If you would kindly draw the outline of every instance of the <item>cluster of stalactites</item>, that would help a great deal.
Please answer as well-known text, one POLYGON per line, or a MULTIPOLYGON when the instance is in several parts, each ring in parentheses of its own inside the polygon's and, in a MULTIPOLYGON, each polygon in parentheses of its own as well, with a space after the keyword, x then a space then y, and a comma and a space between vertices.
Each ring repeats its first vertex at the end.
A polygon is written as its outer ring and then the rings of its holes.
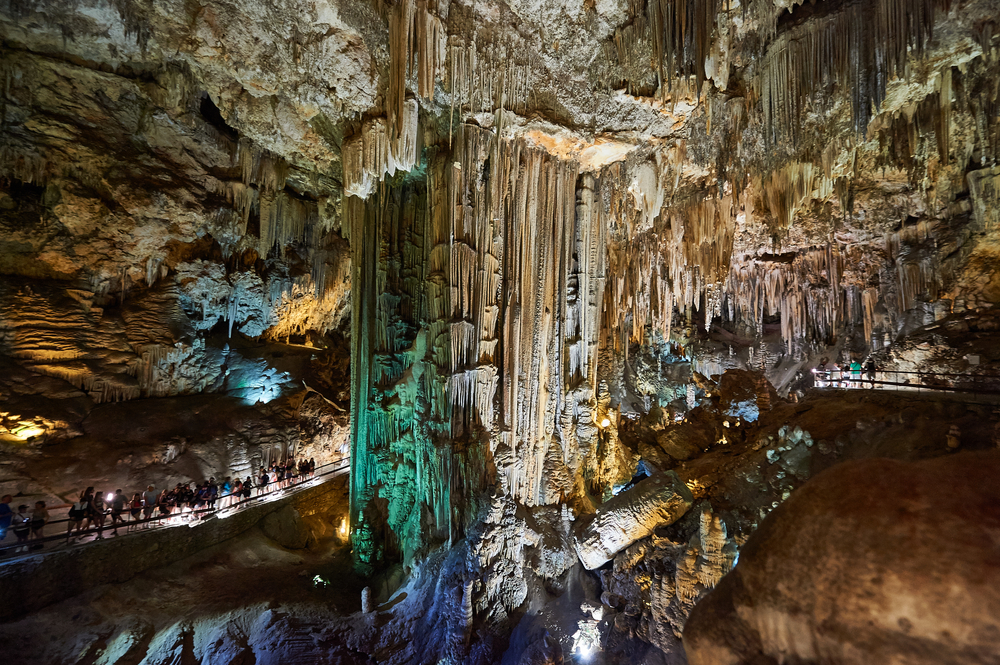
POLYGON ((639 57, 643 49, 648 47, 652 56, 652 64, 661 93, 665 95, 679 81, 685 82, 693 77, 695 97, 699 94, 706 75, 706 61, 712 46, 711 41, 719 13, 729 5, 723 0, 629 0, 628 21, 617 29, 605 51, 605 56, 617 66, 623 68, 627 75, 637 69, 630 64, 639 57))
POLYGON ((811 342, 831 343, 842 328, 854 326, 863 326, 866 342, 870 344, 881 319, 878 314, 882 287, 870 285, 878 278, 879 264, 865 264, 856 257, 848 257, 848 248, 831 244, 825 247, 809 250, 798 254, 789 261, 752 257, 745 257, 734 263, 725 286, 724 318, 761 332, 765 318, 780 315, 781 335, 790 352, 795 345, 811 342))
POLYGON ((384 118, 375 118, 367 120, 358 134, 344 141, 342 152, 344 190, 347 195, 365 199, 369 197, 377 183, 387 176, 391 177, 398 172, 408 172, 416 165, 419 154, 419 137, 418 106, 415 99, 403 102, 395 133, 391 129, 384 118))
MULTIPOLYGON (((376 492, 391 499, 388 524, 412 544, 415 532, 445 537, 460 534, 454 498, 485 487, 489 459, 500 474, 500 483, 516 500, 529 505, 556 501, 566 493, 553 490, 544 470, 555 463, 580 466, 577 427, 594 428, 587 401, 595 386, 599 317, 604 288, 605 226, 593 177, 579 175, 577 163, 558 159, 520 139, 507 140, 476 126, 460 125, 451 150, 434 156, 426 166, 426 181, 411 179, 378 189, 367 202, 351 196, 346 200, 356 270, 352 276, 352 418, 356 496, 352 516, 364 522, 364 508, 376 492), (421 515, 434 517, 426 525, 421 515)), ((367 541, 359 536, 358 547, 371 549, 367 541)))
POLYGON ((468 36, 450 35, 441 16, 443 9, 436 0, 402 0, 391 8, 389 16, 389 43, 390 47, 389 88, 386 98, 386 112, 390 140, 396 140, 407 131, 406 83, 411 74, 417 78, 417 94, 429 101, 434 101, 436 83, 441 80, 449 95, 452 110, 465 107, 469 113, 491 112, 500 108, 522 113, 527 107, 531 86, 531 64, 526 58, 527 51, 514 42, 492 39, 484 42, 477 39, 475 32, 468 36))
POLYGON ((700 310, 705 303, 706 326, 721 312, 721 287, 729 273, 736 222, 736 211, 733 196, 728 195, 718 198, 709 198, 683 206, 675 206, 660 213, 669 222, 625 244, 609 248, 609 276, 604 311, 604 333, 617 349, 627 350, 628 343, 642 343, 647 325, 669 338, 674 308, 682 312, 700 310))
POLYGON ((480 43, 473 32, 471 36, 449 35, 436 0, 401 0, 390 9, 389 22, 390 66, 386 110, 389 139, 395 141, 407 131, 406 83, 410 75, 415 75, 417 82, 417 95, 433 102, 437 81, 443 82, 450 95, 451 107, 467 107, 470 113, 506 109, 520 112, 525 110, 530 92, 530 64, 525 58, 525 51, 512 42, 492 40, 480 43))
POLYGON ((935 223, 922 220, 914 224, 903 226, 900 230, 887 233, 885 237, 885 252, 888 258, 896 267, 898 293, 896 314, 900 316, 915 305, 919 296, 925 295, 932 300, 936 299, 941 286, 940 269, 933 232, 935 223))
POLYGON ((809 101, 819 91, 833 83, 850 94, 853 124, 856 133, 865 132, 873 110, 879 109, 885 96, 887 81, 906 75, 906 63, 910 50, 920 55, 931 36, 937 9, 947 10, 951 0, 876 0, 872 2, 851 1, 835 12, 810 18, 800 24, 779 32, 768 45, 759 76, 755 81, 755 90, 762 102, 768 140, 776 141, 786 136, 794 138, 809 101))

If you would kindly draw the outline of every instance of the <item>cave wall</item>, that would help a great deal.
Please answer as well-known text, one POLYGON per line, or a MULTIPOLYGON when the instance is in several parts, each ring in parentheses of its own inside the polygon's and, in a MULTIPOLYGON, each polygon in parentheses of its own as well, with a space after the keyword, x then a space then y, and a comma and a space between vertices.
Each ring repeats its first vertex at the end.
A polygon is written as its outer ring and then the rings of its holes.
POLYGON ((585 514, 634 473, 637 457, 617 441, 620 414, 696 402, 692 371, 764 366, 774 380, 821 353, 882 353, 899 338, 951 314, 991 308, 1000 298, 996 238, 1000 128, 995 0, 855 3, 624 1, 456 1, 217 3, 9 1, 0 3, 3 93, 0 156, 1 346, 17 370, 6 383, 10 396, 33 384, 95 402, 222 392, 258 399, 277 381, 277 368, 227 340, 308 341, 350 328, 354 540, 360 559, 410 558, 431 544, 461 539, 488 509, 494 489, 527 507, 564 503, 585 514))

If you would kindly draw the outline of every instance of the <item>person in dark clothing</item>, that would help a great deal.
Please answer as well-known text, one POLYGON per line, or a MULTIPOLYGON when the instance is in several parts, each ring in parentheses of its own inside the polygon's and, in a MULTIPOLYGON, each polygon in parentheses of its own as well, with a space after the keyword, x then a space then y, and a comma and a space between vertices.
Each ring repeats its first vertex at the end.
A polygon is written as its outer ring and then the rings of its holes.
POLYGON ((27 505, 21 504, 18 508, 17 513, 13 514, 12 525, 12 530, 17 538, 17 543, 24 546, 19 547, 14 551, 19 552, 28 550, 27 544, 30 533, 30 516, 27 505))
POLYGON ((0 541, 5 539, 7 531, 10 527, 13 517, 13 512, 10 506, 13 497, 8 494, 0 498, 0 541))
POLYGON ((117 536, 117 525, 120 521, 123 525, 125 521, 123 515, 125 511, 127 500, 121 489, 117 489, 115 495, 112 500, 111 509, 112 533, 117 536))
POLYGON ((80 496, 78 501, 71 506, 68 517, 68 526, 66 536, 69 543, 74 527, 77 529, 77 538, 82 528, 83 522, 90 510, 90 502, 93 496, 84 491, 80 496))
POLYGON ((864 367, 867 378, 870 384, 870 388, 874 388, 875 386, 876 365, 873 358, 869 358, 866 362, 864 367))
POLYGON ((97 491, 94 496, 90 504, 90 517, 97 529, 97 540, 103 539, 103 530, 106 513, 106 508, 105 499, 101 491, 97 491))
MULTIPOLYGON (((31 531, 30 538, 36 540, 44 538, 43 528, 49 519, 49 515, 45 501, 37 501, 31 515, 30 527, 31 531)), ((31 548, 32 550, 43 549, 43 543, 36 543, 31 548)))

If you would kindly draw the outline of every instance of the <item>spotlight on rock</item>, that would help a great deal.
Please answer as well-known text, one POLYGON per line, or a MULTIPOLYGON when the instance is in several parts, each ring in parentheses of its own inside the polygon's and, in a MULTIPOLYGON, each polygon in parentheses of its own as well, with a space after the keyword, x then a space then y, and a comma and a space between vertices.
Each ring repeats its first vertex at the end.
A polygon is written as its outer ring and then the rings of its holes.
POLYGON ((27 440, 45 433, 45 429, 37 426, 22 426, 14 429, 11 433, 20 440, 27 440))
POLYGON ((606 428, 610 426, 611 422, 609 418, 605 417, 600 423, 600 427, 602 428, 606 428))

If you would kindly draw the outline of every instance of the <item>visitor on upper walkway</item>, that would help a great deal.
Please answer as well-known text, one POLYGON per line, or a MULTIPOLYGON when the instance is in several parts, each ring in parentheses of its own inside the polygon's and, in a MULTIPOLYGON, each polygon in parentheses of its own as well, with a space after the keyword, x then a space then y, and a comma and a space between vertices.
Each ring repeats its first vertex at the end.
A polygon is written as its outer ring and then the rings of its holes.
POLYGON ((23 504, 18 506, 17 513, 13 514, 12 526, 12 530, 17 538, 18 545, 24 545, 23 547, 19 547, 14 551, 27 551, 27 544, 30 533, 30 516, 27 505, 23 504))
POLYGON ((821 388, 829 385, 829 372, 827 364, 828 362, 828 357, 822 357, 814 372, 816 386, 821 388))
MULTIPOLYGON (((40 500, 36 502, 31 514, 31 520, 30 524, 31 530, 30 538, 33 540, 39 540, 44 538, 43 530, 49 519, 49 515, 45 501, 40 500)), ((30 549, 42 549, 43 543, 35 543, 30 549)))
POLYGON ((10 527, 13 516, 10 504, 13 498, 11 495, 7 494, 0 498, 0 541, 5 539, 7 531, 10 527))
POLYGON ((142 497, 143 501, 143 518, 148 521, 151 517, 155 508, 158 495, 153 485, 148 485, 147 488, 142 497))
POLYGON ((870 388, 874 389, 875 385, 876 365, 873 358, 869 357, 865 365, 866 378, 867 378, 870 384, 870 388))
POLYGON ((857 388, 861 388, 861 378, 862 366, 857 360, 853 360, 850 365, 851 381, 851 387, 857 388))

